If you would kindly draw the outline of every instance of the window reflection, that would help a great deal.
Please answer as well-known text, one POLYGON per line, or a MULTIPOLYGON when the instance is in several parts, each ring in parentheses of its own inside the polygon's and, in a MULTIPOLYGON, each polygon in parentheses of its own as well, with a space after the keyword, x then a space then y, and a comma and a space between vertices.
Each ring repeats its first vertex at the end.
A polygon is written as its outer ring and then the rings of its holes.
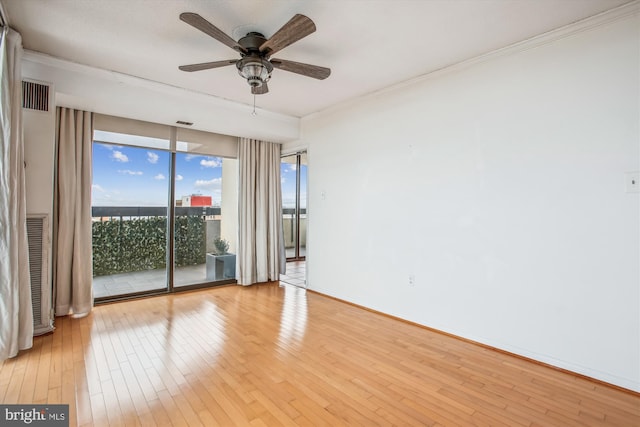
POLYGON ((281 316, 279 337, 278 341, 284 347, 299 347, 305 336, 307 320, 307 297, 305 289, 293 286, 283 286, 284 294, 281 316))

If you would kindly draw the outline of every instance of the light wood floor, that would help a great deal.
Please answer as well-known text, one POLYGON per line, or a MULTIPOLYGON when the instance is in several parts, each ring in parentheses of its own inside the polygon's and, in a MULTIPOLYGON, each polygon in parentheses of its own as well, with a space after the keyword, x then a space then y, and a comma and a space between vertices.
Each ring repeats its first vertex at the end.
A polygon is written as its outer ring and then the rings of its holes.
POLYGON ((83 319, 58 318, 55 333, 35 339, 34 348, 0 364, 0 403, 70 403, 71 426, 110 426, 129 425, 206 426, 383 425, 414 426, 428 425, 557 426, 590 425, 640 426, 640 396, 519 359, 336 301, 294 286, 271 284, 245 288, 232 286, 95 307, 91 315, 83 319))

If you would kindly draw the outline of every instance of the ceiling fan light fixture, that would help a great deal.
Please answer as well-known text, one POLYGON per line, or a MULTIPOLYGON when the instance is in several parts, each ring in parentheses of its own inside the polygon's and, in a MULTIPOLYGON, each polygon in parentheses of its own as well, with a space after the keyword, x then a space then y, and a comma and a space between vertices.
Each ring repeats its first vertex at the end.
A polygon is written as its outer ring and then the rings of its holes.
POLYGON ((252 87, 259 87, 270 80, 273 67, 269 61, 255 56, 248 56, 235 63, 240 75, 247 80, 248 84, 252 87))

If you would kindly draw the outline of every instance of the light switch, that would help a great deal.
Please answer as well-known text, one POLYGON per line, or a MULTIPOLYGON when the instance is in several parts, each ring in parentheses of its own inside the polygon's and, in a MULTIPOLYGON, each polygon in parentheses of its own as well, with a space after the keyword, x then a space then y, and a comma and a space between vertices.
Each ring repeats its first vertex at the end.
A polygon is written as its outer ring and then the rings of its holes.
POLYGON ((640 174, 639 170, 634 172, 629 172, 625 173, 626 187, 626 193, 639 192, 640 190, 640 174))

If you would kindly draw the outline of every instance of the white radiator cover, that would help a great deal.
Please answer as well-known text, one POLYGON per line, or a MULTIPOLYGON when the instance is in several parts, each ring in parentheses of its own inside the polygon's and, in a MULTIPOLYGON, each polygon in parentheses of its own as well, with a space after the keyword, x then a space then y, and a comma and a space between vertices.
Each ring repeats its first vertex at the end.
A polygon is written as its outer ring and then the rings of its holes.
POLYGON ((41 335, 50 332, 54 329, 51 288, 49 280, 48 264, 48 257, 49 241, 48 237, 49 223, 48 215, 28 215, 27 220, 28 254, 29 252, 29 266, 31 281, 31 288, 33 311, 34 335, 41 335))

